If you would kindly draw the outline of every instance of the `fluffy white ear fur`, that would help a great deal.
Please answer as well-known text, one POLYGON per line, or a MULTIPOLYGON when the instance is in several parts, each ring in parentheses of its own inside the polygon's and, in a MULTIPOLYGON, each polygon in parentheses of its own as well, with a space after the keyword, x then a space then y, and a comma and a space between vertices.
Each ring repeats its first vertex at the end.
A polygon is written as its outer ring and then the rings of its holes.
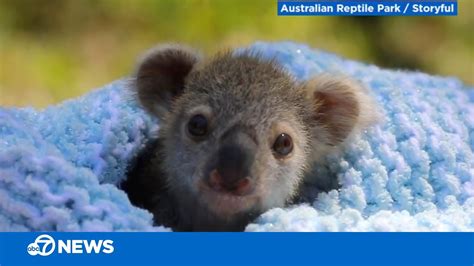
POLYGON ((367 90, 358 82, 350 78, 339 75, 333 76, 325 74, 312 78, 305 86, 308 98, 313 102, 315 123, 311 131, 313 143, 312 150, 314 160, 318 160, 327 153, 340 150, 340 147, 354 136, 359 134, 366 128, 380 120, 380 110, 367 90))

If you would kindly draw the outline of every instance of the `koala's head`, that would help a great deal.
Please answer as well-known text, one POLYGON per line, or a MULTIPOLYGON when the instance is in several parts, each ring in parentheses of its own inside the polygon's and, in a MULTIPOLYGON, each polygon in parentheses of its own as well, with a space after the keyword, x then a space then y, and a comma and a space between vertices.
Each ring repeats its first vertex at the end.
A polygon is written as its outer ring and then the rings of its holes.
POLYGON ((139 65, 136 74, 136 88, 140 101, 146 110, 160 119, 159 137, 164 140, 164 166, 170 191, 191 208, 206 208, 207 212, 223 220, 230 220, 239 215, 258 214, 270 208, 282 206, 293 196, 301 179, 306 166, 331 148, 343 142, 357 124, 360 111, 360 103, 357 90, 347 81, 322 78, 303 83, 297 82, 272 60, 265 60, 252 53, 223 53, 209 59, 203 59, 190 49, 179 46, 163 46, 149 52, 139 65))

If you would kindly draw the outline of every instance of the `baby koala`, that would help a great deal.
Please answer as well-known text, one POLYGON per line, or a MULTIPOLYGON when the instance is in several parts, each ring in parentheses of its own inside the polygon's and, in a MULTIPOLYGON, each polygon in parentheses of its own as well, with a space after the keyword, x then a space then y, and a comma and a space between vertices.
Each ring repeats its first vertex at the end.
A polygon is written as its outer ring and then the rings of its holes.
POLYGON ((179 231, 240 231, 245 229, 246 225, 268 209, 276 207, 283 207, 298 194, 299 184, 307 177, 312 165, 325 155, 341 146, 352 133, 356 133, 370 123, 373 105, 363 89, 356 83, 346 79, 319 76, 307 82, 297 82, 273 60, 267 60, 254 53, 244 51, 239 53, 225 52, 204 60, 194 50, 181 46, 162 46, 150 51, 138 66, 133 86, 140 102, 147 111, 160 120, 159 138, 151 142, 138 158, 123 185, 133 204, 150 210, 154 215, 155 223, 167 226, 179 231))

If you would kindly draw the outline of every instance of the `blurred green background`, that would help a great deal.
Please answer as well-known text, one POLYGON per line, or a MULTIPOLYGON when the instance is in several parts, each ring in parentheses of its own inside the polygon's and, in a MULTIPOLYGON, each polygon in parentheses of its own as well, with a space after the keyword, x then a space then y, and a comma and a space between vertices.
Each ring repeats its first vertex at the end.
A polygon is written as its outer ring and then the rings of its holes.
POLYGON ((261 1, 235 0, 164 0, 160 1, 134 0, 0 0, 0 105, 32 106, 41 107, 83 94, 89 90, 124 76, 131 72, 136 59, 143 51, 160 42, 182 42, 196 47, 209 54, 219 49, 246 45, 258 40, 291 40, 306 43, 313 47, 321 48, 351 58, 388 67, 419 70, 435 74, 457 76, 469 84, 474 84, 473 56, 474 42, 474 14, 472 0, 459 0, 459 15, 455 17, 372 17, 366 18, 344 17, 277 17, 276 0, 261 1))

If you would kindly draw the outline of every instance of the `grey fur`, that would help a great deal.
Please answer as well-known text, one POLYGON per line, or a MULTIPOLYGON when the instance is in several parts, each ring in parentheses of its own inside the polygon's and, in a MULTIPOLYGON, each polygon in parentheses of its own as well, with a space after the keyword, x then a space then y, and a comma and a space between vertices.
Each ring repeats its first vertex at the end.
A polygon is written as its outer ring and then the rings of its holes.
POLYGON ((163 46, 148 54, 138 67, 135 86, 138 97, 143 106, 161 121, 159 139, 149 146, 130 173, 124 187, 133 202, 153 212, 157 223, 172 226, 175 230, 208 231, 240 231, 261 213, 271 208, 286 206, 298 193, 299 185, 311 171, 309 166, 317 164, 323 155, 337 148, 356 130, 368 125, 371 104, 363 90, 356 83, 339 78, 319 77, 306 83, 297 82, 273 60, 264 60, 258 55, 247 52, 236 54, 227 51, 204 61, 189 49, 176 46, 163 46), (250 195, 237 196, 214 191, 202 184, 209 173, 208 165, 212 164, 223 141, 223 135, 239 129, 258 145, 250 171, 254 190, 250 195), (210 132, 204 140, 197 141, 186 135, 186 124, 194 114, 201 114, 209 118, 210 132), (284 158, 275 157, 271 146, 280 132, 292 136, 294 148, 290 155, 284 158))

